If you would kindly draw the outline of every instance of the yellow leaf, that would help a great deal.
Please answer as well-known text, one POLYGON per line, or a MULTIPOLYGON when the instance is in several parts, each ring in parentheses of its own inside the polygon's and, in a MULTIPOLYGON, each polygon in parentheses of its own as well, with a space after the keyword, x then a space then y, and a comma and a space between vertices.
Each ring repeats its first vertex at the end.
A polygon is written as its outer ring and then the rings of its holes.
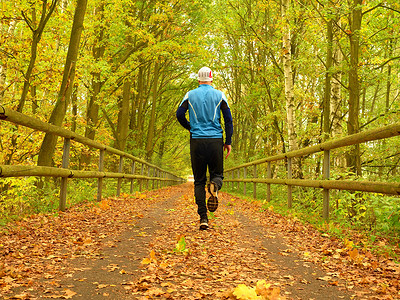
POLYGON ((153 263, 151 262, 157 263, 157 260, 155 255, 155 251, 153 249, 150 253, 150 257, 144 258, 141 263, 142 264, 148 264, 153 263))
POLYGON ((333 277, 326 275, 328 276, 318 277, 318 280, 327 281, 331 280, 332 278, 333 277))
POLYGON ((108 284, 100 284, 96 287, 99 289, 105 288, 108 287, 108 284))
POLYGON ((63 292, 65 292, 65 296, 64 294, 63 298, 68 299, 69 299, 76 295, 77 293, 69 289, 68 289, 63 292))
POLYGON ((258 296, 255 290, 255 289, 248 287, 244 284, 239 284, 235 289, 233 293, 233 295, 237 297, 237 299, 242 300, 255 300, 262 299, 262 298, 258 296))
POLYGON ((255 292, 256 290, 257 295, 264 296, 266 299, 269 294, 269 289, 271 285, 272 284, 267 284, 265 280, 261 280, 257 282, 255 292))
POLYGON ((144 258, 141 263, 142 264, 147 265, 145 264, 150 264, 152 262, 150 258, 144 258))
POLYGON ((346 248, 351 249, 355 248, 354 247, 354 243, 352 241, 345 239, 344 243, 345 243, 346 248))
POLYGON ((352 258, 354 260, 356 259, 359 254, 357 249, 355 248, 351 250, 348 252, 348 253, 351 259, 352 258))
POLYGON ((162 289, 155 287, 153 288, 152 288, 145 292, 145 295, 152 296, 160 296, 165 293, 164 292, 162 289))

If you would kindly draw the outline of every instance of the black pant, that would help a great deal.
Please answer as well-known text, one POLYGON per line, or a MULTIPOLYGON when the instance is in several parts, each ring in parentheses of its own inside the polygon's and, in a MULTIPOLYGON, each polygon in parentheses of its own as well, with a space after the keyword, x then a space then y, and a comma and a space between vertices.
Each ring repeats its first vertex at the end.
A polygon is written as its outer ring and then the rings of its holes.
POLYGON ((201 218, 207 217, 206 196, 205 186, 207 181, 207 166, 210 174, 210 180, 217 184, 218 190, 222 188, 223 174, 223 138, 207 138, 205 139, 191 139, 190 144, 191 161, 194 178, 194 192, 196 204, 198 205, 198 213, 201 218))

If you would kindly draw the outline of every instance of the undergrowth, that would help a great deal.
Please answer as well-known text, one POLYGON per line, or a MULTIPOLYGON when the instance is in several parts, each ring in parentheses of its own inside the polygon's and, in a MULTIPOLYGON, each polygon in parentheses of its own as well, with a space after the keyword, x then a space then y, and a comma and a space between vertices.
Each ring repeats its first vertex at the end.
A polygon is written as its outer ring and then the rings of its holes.
MULTIPOLYGON (((3 226, 12 221, 19 220, 29 215, 40 213, 44 213, 57 212, 59 208, 60 178, 56 179, 47 179, 39 182, 39 179, 34 177, 17 177, 13 178, 5 178, 0 180, 0 226, 3 226), (38 185, 44 185, 39 189, 38 185)), ((67 187, 67 201, 66 208, 71 207, 81 203, 96 201, 97 197, 97 179, 69 179, 67 187)), ((117 184, 116 180, 103 180, 102 198, 104 198, 116 195, 117 184)), ((130 182, 123 182, 121 189, 121 193, 128 193, 130 190, 130 182)), ((134 191, 139 190, 139 186, 135 183, 134 191)))
MULTIPOLYGON (((309 188, 293 187, 293 198, 291 210, 287 206, 287 188, 277 185, 271 185, 271 201, 266 203, 266 185, 261 184, 257 184, 257 199, 264 202, 262 209, 270 209, 284 216, 295 217, 305 223, 311 224, 322 232, 327 233, 343 240, 357 240, 365 247, 376 253, 388 255, 397 259, 399 258, 400 241, 400 198, 373 193, 358 193, 346 191, 331 191, 330 196, 330 219, 329 224, 322 219, 322 205, 323 201, 322 190, 309 188)), ((247 195, 243 197, 243 182, 237 188, 237 183, 224 188, 226 191, 242 198, 252 199, 253 192, 252 190, 253 184, 247 184, 247 195)))

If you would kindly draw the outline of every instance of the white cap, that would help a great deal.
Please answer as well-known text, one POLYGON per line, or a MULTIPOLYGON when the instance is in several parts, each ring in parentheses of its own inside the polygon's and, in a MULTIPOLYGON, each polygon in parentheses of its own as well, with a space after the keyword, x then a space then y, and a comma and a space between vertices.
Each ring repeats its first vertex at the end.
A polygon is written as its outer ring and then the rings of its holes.
POLYGON ((206 67, 203 67, 199 70, 198 75, 198 80, 204 82, 212 81, 213 80, 212 75, 212 70, 210 68, 206 67))

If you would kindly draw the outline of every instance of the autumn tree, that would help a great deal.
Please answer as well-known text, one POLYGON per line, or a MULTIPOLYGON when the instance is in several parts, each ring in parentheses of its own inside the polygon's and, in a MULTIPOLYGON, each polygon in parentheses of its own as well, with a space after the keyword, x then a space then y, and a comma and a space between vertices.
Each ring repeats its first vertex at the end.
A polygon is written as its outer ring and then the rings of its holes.
MULTIPOLYGON (((71 36, 66 60, 64 68, 63 78, 55 106, 50 117, 49 123, 53 124, 57 126, 61 126, 66 113, 72 92, 75 73, 76 63, 78 57, 78 53, 81 33, 83 28, 83 22, 87 4, 87 0, 78 0, 75 11, 74 20, 71 32, 71 36)), ((47 166, 51 165, 53 156, 55 149, 57 138, 55 135, 47 133, 44 138, 41 147, 38 158, 38 165, 47 166)))

